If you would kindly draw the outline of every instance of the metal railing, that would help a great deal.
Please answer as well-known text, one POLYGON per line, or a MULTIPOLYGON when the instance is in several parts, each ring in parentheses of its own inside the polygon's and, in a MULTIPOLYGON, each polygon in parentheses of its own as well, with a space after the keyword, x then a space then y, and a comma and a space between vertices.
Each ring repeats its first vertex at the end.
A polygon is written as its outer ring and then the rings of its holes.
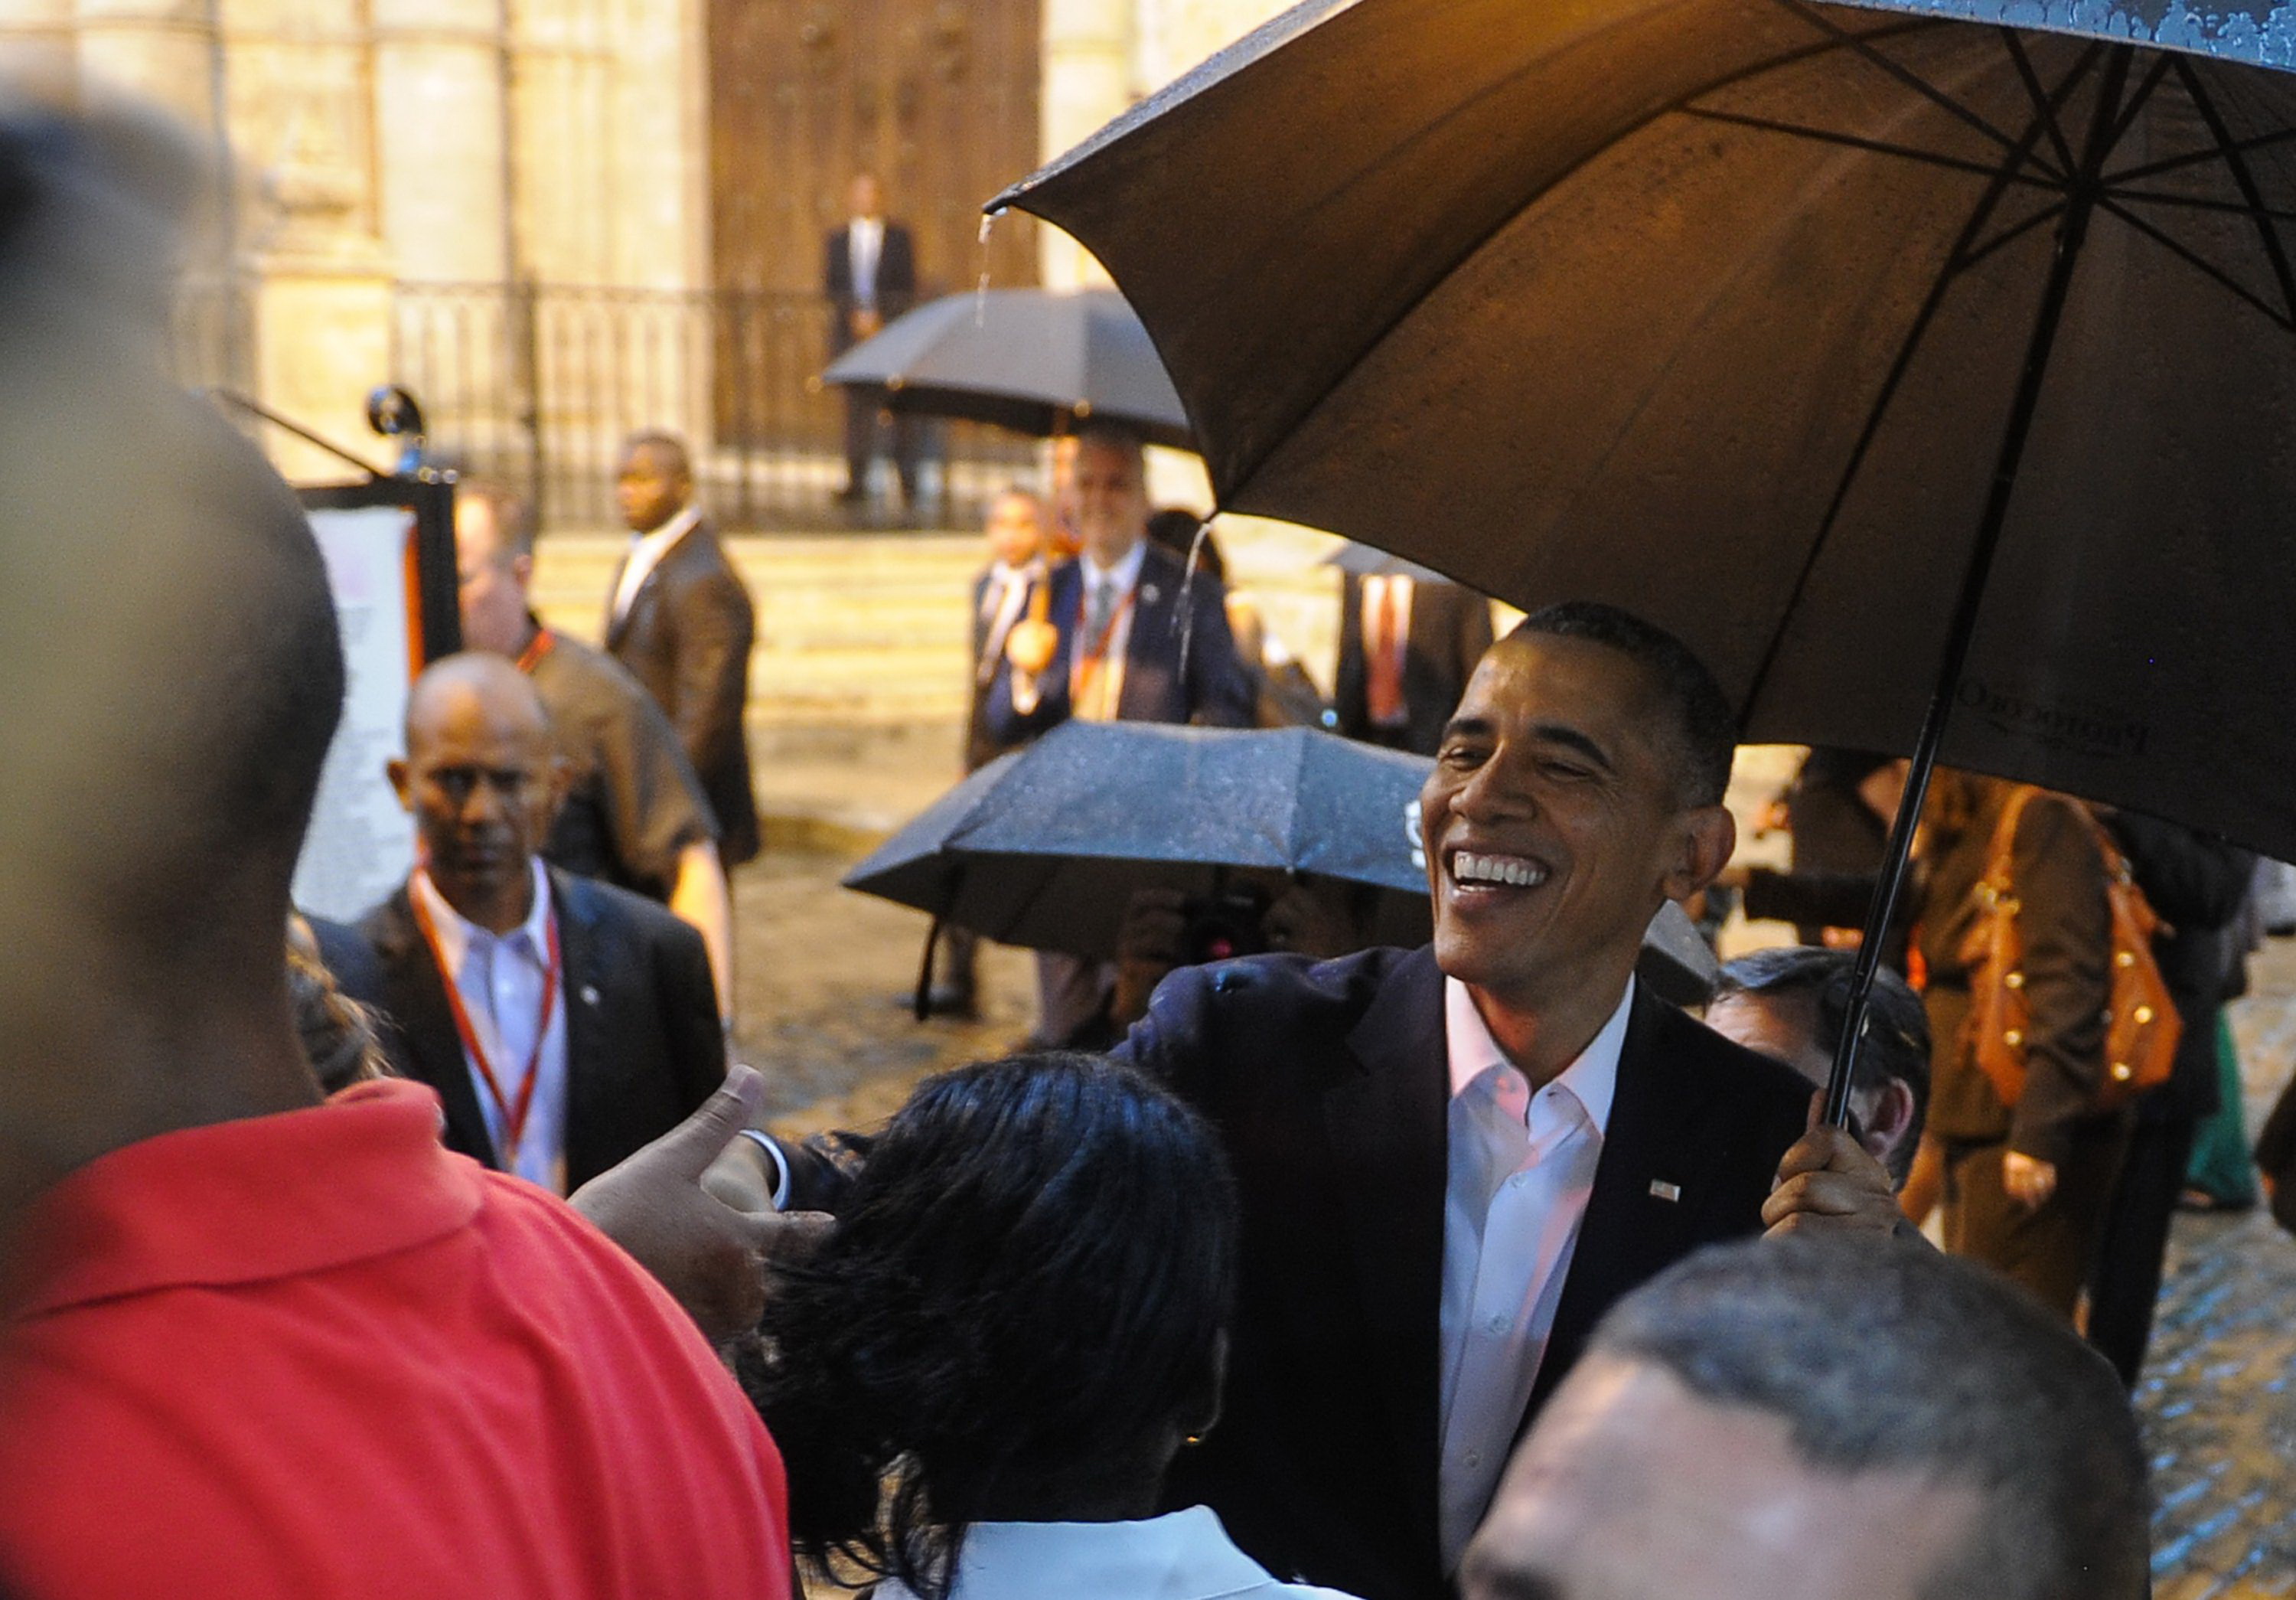
MULTIPOLYGON (((881 455, 875 471, 882 487, 873 510, 834 504, 845 479, 843 395, 818 382, 827 359, 828 304, 816 295, 766 291, 673 291, 534 284, 399 284, 394 292, 391 380, 411 390, 423 406, 435 450, 530 492, 544 528, 615 526, 613 477, 622 441, 640 429, 668 429, 689 441, 708 505, 722 525, 745 529, 883 526, 898 521, 890 462, 881 455)), ((1030 442, 969 423, 922 425, 920 504, 907 520, 945 526, 971 522, 986 496, 1035 461, 1030 442)))

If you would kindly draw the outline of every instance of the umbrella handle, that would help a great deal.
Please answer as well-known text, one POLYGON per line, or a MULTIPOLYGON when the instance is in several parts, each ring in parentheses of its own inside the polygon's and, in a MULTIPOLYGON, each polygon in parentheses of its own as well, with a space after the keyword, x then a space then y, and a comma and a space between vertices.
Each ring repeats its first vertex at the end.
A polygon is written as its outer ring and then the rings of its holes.
POLYGON ((913 999, 913 1013, 916 1022, 922 1024, 930 1018, 930 992, 935 950, 945 927, 945 918, 936 915, 931 922, 925 939, 913 999))

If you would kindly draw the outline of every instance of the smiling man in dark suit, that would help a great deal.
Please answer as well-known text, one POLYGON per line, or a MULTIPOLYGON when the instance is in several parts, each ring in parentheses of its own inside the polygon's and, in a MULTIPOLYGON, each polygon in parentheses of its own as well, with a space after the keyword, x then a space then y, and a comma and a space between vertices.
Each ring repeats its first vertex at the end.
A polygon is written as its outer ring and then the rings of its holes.
POLYGON ((703 1102, 725 1077, 725 1055, 714 986, 701 935, 652 900, 543 866, 536 852, 546 833, 559 782, 546 718, 529 680, 502 657, 473 652, 437 661, 417 681, 406 710, 406 758, 390 763, 391 782, 416 822, 424 864, 358 924, 376 959, 345 987, 381 1013, 381 1041, 394 1069, 440 1094, 448 1147, 564 1194, 668 1130, 703 1102))
POLYGON ((1808 1086, 1637 988, 1632 975, 1643 931, 1663 901, 1693 895, 1729 859, 1735 829, 1724 805, 1735 720, 1704 667, 1673 637, 1611 608, 1574 604, 1543 611, 1486 653, 1447 727, 1422 802, 1437 936, 1430 948, 1374 951, 1321 964, 1276 956, 1176 972, 1119 1052, 1186 1093, 1226 1134, 1243 1194, 1244 1259, 1226 1420, 1176 1467, 1169 1497, 1212 1504, 1239 1542, 1273 1569, 1378 1599, 1443 1596, 1526 1419, 1569 1367, 1603 1310, 1627 1291, 1702 1243, 1782 1226, 1898 1227, 1885 1173, 1860 1148, 1830 1131, 1802 1142, 1808 1086))
MULTIPOLYGON (((1904 1230, 1884 1169, 1844 1132, 1803 1132, 1812 1095, 1792 1071, 1731 1043, 1636 986, 1633 974, 1644 931, 1662 903, 1695 894, 1731 856, 1736 830, 1722 800, 1733 758, 1735 718, 1705 668, 1674 637, 1611 607, 1576 603, 1539 612, 1485 654, 1450 725, 1421 800, 1436 939, 1420 950, 1376 949, 1327 963, 1267 955, 1174 972, 1118 1053, 1178 1089, 1219 1126, 1234 1165, 1243 1210, 1242 1259, 1223 1422, 1174 1465, 1167 1501, 1212 1506, 1238 1543, 1273 1571, 1376 1600, 1442 1600, 1517 1437, 1613 1301, 1703 1243, 1776 1229, 1904 1230)), ((847 1150, 745 1143, 733 1160, 758 1160, 784 1209, 834 1209, 847 1150)))

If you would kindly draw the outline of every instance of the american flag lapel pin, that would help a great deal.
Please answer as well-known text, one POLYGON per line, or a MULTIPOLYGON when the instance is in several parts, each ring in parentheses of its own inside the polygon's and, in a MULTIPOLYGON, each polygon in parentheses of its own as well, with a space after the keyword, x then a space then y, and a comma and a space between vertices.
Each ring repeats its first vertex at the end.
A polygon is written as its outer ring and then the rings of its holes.
POLYGON ((1679 1185, 1660 1179, 1653 1179, 1649 1186, 1649 1194, 1660 1200, 1669 1202, 1677 1202, 1682 1194, 1679 1185))

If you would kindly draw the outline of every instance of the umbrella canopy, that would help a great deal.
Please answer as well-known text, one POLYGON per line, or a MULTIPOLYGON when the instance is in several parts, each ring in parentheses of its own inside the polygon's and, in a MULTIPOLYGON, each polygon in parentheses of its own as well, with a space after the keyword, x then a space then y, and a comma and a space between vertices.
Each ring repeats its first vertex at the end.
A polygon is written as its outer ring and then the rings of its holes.
POLYGON ((1141 431, 1152 442, 1192 450, 1187 418, 1144 328, 1119 293, 1105 290, 1067 291, 1024 289, 948 296, 916 308, 840 357, 824 373, 829 383, 884 388, 891 407, 914 414, 980 420, 1043 438, 1065 431, 1090 417, 1120 422, 1141 431))
POLYGON ((1888 9, 1781 0, 1309 0, 1213 60, 1003 197, 1066 228, 1108 266, 1152 332, 1190 413, 1222 507, 1324 526, 1394 551, 1527 609, 1569 597, 1621 603, 1690 641, 1738 700, 1747 737, 1909 752, 1940 704, 1943 760, 2176 816, 2296 857, 2296 657, 2283 644, 2296 605, 2296 78, 2274 69, 2296 57, 2282 13, 2199 15, 2169 0, 2112 7, 1908 4, 1888 9))
MULTIPOLYGON (((1369 941, 1415 945, 1430 937, 1431 915, 1417 803, 1431 762, 1308 729, 1227 730, 1156 724, 1070 722, 972 774, 849 874, 844 885, 922 909, 1005 943, 1111 957, 1132 894, 1153 887, 1207 897, 1235 869, 1324 875, 1382 890, 1369 941)), ((1703 997, 1717 971, 1712 955, 1678 908, 1669 904, 1651 928, 1640 972, 1662 992, 1685 1002, 1703 997)))

